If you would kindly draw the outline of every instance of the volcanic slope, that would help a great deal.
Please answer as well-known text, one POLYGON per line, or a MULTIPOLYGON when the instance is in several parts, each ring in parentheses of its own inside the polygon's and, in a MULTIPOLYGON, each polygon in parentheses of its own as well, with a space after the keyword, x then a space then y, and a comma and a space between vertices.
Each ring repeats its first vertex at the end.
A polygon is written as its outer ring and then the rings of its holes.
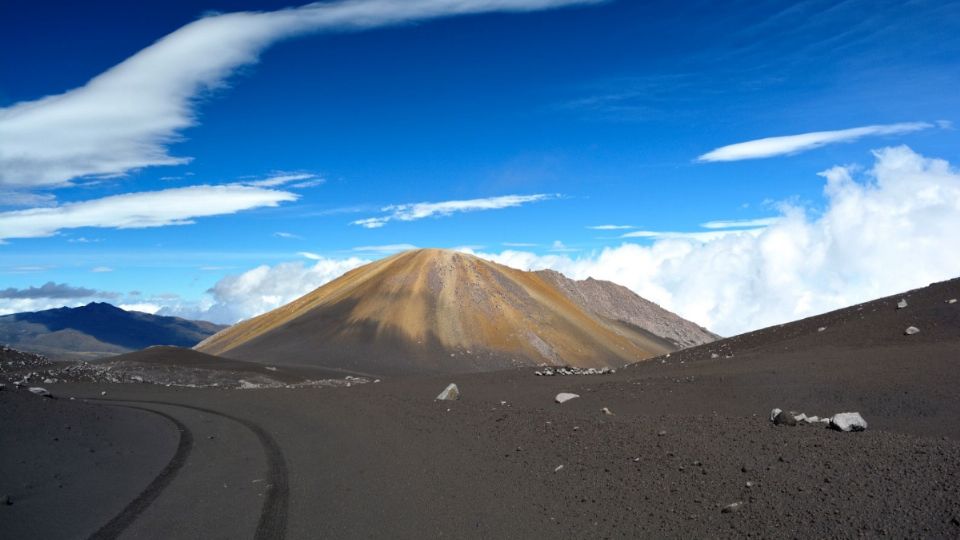
POLYGON ((433 249, 408 251, 354 270, 287 305, 224 330, 196 346, 198 351, 234 359, 280 364, 317 366, 361 374, 389 374, 487 371, 542 363, 586 367, 615 367, 678 349, 676 342, 641 327, 637 321, 619 321, 584 309, 542 273, 516 270, 463 253, 433 249))

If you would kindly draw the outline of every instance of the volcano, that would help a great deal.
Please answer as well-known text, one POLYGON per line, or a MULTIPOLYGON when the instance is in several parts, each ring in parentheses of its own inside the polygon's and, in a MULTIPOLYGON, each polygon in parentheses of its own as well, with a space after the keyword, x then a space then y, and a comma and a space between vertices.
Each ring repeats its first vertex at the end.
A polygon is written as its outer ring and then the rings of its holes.
POLYGON ((221 331, 195 347, 199 351, 238 360, 319 367, 357 374, 392 374, 474 372, 543 364, 601 368, 619 366, 716 339, 715 335, 610 282, 570 280, 554 272, 524 272, 467 254, 439 249, 422 249, 403 253, 360 267, 284 306, 221 331))

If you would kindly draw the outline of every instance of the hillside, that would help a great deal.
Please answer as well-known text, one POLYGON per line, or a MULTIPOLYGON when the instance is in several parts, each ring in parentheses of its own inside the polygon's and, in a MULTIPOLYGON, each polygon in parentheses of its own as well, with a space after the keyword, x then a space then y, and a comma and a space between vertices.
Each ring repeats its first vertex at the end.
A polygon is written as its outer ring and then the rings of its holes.
POLYGON ((91 359, 120 354, 156 345, 166 345, 190 347, 225 327, 203 321, 193 321, 175 317, 158 316, 140 312, 126 311, 106 303, 92 303, 76 308, 62 308, 0 316, 0 342, 16 349, 43 354, 54 360, 68 360, 91 359))
POLYGON ((555 284, 556 279, 543 273, 520 271, 459 252, 426 249, 407 252, 360 267, 285 306, 225 330, 196 346, 198 351, 236 359, 281 364, 319 366, 365 374, 486 371, 545 363, 593 367, 614 367, 678 349, 677 340, 656 333, 663 324, 647 325, 639 316, 620 321, 611 309, 584 310, 587 297, 575 300, 555 284))

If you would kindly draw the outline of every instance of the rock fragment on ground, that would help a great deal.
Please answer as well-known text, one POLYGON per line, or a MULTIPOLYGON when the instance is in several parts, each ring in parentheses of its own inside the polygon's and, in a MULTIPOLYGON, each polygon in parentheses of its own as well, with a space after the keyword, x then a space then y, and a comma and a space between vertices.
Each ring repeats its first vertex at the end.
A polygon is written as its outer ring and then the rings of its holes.
POLYGON ((45 397, 52 397, 52 394, 47 389, 40 387, 31 387, 27 389, 33 394, 45 397))
POLYGON ((722 508, 721 513, 733 513, 739 511, 743 506, 743 501, 738 501, 727 505, 722 508))
POLYGON ((573 399, 581 397, 578 394, 562 392, 563 393, 558 393, 555 397, 555 402, 561 404, 573 399))
POLYGON ((458 388, 455 383, 451 383, 434 399, 439 400, 458 400, 460 397, 460 393, 458 388))
POLYGON ((920 331, 917 327, 913 326, 909 326, 904 332, 905 335, 914 335, 920 332, 920 331))
POLYGON ((947 299, 946 303, 951 304, 955 304, 957 303, 957 299, 956 298, 952 298, 948 300, 947 299))
POLYGON ((603 407, 600 411, 606 415, 613 416, 614 414, 609 408, 605 407, 603 407))
POLYGON ((903 309, 907 307, 908 305, 907 301, 905 299, 901 299, 897 304, 897 309, 903 309))
POLYGON ((790 413, 786 411, 780 411, 773 420, 774 425, 796 426, 797 422, 796 418, 790 413))
POLYGON ((775 408, 771 410, 770 416, 769 418, 771 422, 774 422, 776 418, 782 411, 782 410, 778 408, 775 408))
POLYGON ((863 417, 857 412, 849 412, 845 413, 839 413, 830 418, 830 427, 839 431, 845 432, 860 431, 864 431, 867 427, 867 423, 863 417))

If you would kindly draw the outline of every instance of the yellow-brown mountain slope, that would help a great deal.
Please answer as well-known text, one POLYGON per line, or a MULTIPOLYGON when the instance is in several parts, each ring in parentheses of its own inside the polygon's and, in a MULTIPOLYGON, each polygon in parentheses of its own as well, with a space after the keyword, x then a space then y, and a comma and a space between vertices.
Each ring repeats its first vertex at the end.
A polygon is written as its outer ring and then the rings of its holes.
POLYGON ((198 351, 235 359, 285 365, 308 365, 368 374, 484 371, 546 363, 587 367, 619 366, 677 349, 676 344, 628 322, 609 319, 581 307, 541 273, 516 270, 463 253, 434 249, 422 249, 403 253, 360 267, 284 306, 224 330, 199 344, 198 351))

